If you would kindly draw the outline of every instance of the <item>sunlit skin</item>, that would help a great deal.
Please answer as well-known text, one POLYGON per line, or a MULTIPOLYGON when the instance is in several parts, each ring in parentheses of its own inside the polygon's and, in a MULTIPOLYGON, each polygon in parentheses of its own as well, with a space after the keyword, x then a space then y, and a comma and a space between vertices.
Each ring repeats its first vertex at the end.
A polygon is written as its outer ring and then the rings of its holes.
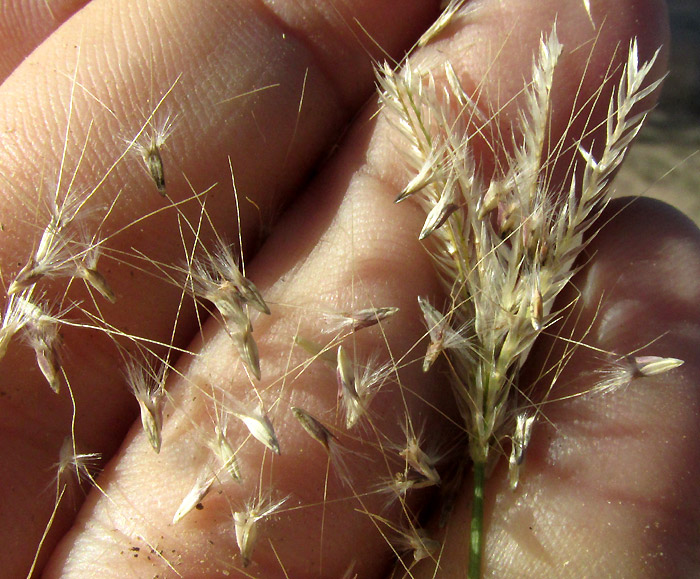
MULTIPOLYGON (((277 408, 267 387, 285 373, 296 333, 322 341, 324 314, 397 306, 400 311, 376 326, 359 329, 353 360, 366 361, 378 348, 402 355, 427 333, 417 295, 440 304, 442 287, 418 237, 426 217, 413 201, 393 202, 410 178, 390 131, 375 115, 373 60, 400 59, 438 15, 439 1, 212 2, 194 13, 188 1, 55 2, 19 4, 13 34, 0 34, 0 270, 6 289, 35 251, 55 187, 91 192, 90 205, 110 213, 100 233, 108 239, 97 267, 117 300, 112 304, 76 281, 62 307, 81 299, 121 331, 193 352, 170 373, 159 454, 143 431, 138 404, 125 383, 123 358, 106 333, 75 327, 61 328, 61 388, 55 395, 37 366, 33 350, 13 340, 0 364, 0 497, 3 576, 26 576, 56 505, 56 464, 74 422, 77 453, 102 453, 100 490, 67 485, 35 564, 49 577, 182 576, 341 577, 349 568, 360 577, 387 577, 395 557, 371 518, 353 500, 323 509, 294 509, 304 498, 321 503, 326 493, 349 493, 347 481, 332 477, 328 446, 315 441, 286 408, 298 406, 336 435, 346 416, 334 414, 338 389, 334 368, 321 360, 292 376, 277 408), (252 317, 262 379, 247 373, 214 307, 196 309, 177 284, 145 272, 143 254, 156 264, 175 264, 178 284, 197 223, 199 242, 215 252, 220 238, 236 242, 240 219, 246 277, 255 284, 272 314, 252 317), (260 393, 282 452, 278 457, 256 440, 246 444, 240 458, 243 483, 226 479, 224 495, 212 492, 175 525, 172 517, 198 477, 193 442, 217 414, 200 394, 213 381, 251 412, 260 393), (127 142, 143 127, 159 98, 172 88, 155 123, 178 117, 160 153, 168 185, 163 198, 137 153, 118 160, 127 142), (257 527, 257 545, 241 558, 233 515, 259 502, 281 506, 257 527), (272 495, 254 497, 260 472, 271 474, 276 474, 272 495), (149 556, 149 547, 163 548, 163 557, 149 556)), ((557 333, 582 339, 600 351, 580 348, 564 368, 559 389, 534 428, 516 492, 509 489, 507 459, 495 466, 487 485, 485 575, 498 577, 691 576, 698 574, 698 497, 700 394, 700 232, 686 217, 659 202, 613 202, 604 215, 605 226, 587 250, 588 261, 559 301, 578 305, 557 333), (682 358, 684 365, 606 396, 576 396, 594 387, 601 352, 628 353, 653 342, 646 354, 682 358)), ((499 126, 476 147, 484 171, 498 165, 493 153, 510 127, 542 33, 550 32, 554 19, 565 51, 554 93, 552 143, 569 128, 571 140, 603 120, 607 105, 584 108, 603 78, 625 61, 630 39, 637 36, 642 61, 663 47, 652 77, 664 75, 668 35, 665 8, 658 0, 591 1, 595 30, 581 2, 481 0, 414 56, 431 64, 449 59, 468 90, 481 92, 500 113, 499 126), (571 122, 571 109, 588 111, 571 122)), ((396 438, 421 432, 451 440, 455 432, 440 412, 453 416, 454 403, 436 364, 422 373, 425 339, 402 372, 402 385, 419 395, 404 401, 389 387, 373 400, 368 417, 396 438), (415 420, 415 433, 407 433, 404 410, 415 420)), ((425 525, 444 550, 422 559, 411 571, 415 577, 438 577, 464 576, 471 490, 467 478, 445 531, 425 525)), ((360 443, 342 456, 355 489, 377 488, 381 461, 356 458, 360 443)), ((521 379, 532 380, 567 344, 546 337, 533 350, 521 379)), ((47 303, 60 304, 66 284, 59 279, 42 286, 47 303)), ((229 438, 249 436, 243 420, 229 419, 229 438)), ((366 503, 384 518, 383 510, 386 492, 366 503)), ((95 227, 103 213, 94 213, 86 221, 95 227)), ((432 495, 416 497, 413 509, 432 495)))

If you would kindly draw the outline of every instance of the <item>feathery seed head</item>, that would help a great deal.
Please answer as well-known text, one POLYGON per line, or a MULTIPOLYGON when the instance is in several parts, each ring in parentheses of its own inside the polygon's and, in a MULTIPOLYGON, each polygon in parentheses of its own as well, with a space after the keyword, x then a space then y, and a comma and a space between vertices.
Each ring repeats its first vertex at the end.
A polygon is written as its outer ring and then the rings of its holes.
MULTIPOLYGON (((573 162, 563 183, 553 172, 555 158, 545 158, 549 150, 552 87, 556 67, 563 49, 554 26, 550 34, 541 38, 538 53, 533 60, 532 79, 521 95, 523 103, 511 132, 512 139, 497 156, 500 160, 492 176, 479 174, 470 143, 474 130, 488 133, 490 123, 498 124, 498 111, 475 128, 472 120, 480 118, 477 105, 462 87, 450 64, 445 65, 446 88, 438 89, 432 74, 419 70, 407 60, 399 72, 385 64, 378 74, 381 102, 390 123, 402 141, 402 151, 414 175, 398 200, 412 196, 428 215, 419 237, 424 240, 451 301, 450 313, 443 314, 421 297, 419 303, 432 339, 422 366, 426 371, 443 351, 449 358, 450 379, 469 440, 469 448, 474 470, 474 516, 472 529, 482 527, 483 478, 493 450, 500 448, 505 438, 512 439, 511 482, 515 485, 537 412, 512 418, 513 399, 520 370, 536 338, 545 329, 554 299, 574 275, 574 262, 586 246, 583 235, 593 226, 609 199, 608 184, 645 117, 632 111, 658 87, 659 80, 643 86, 656 57, 639 66, 636 41, 631 44, 627 64, 609 106, 604 141, 597 143, 596 154, 578 144, 578 164, 573 162), (462 330, 454 331, 451 322, 464 328, 469 324, 468 341, 462 330), (457 111, 450 105, 456 101, 460 106, 457 111)), ((598 391, 618 387, 636 375, 669 369, 681 362, 674 359, 641 361, 620 362, 598 391)), ((478 573, 482 539, 480 530, 471 536, 470 577, 478 573)), ((407 462, 417 470, 426 470, 417 451, 407 462)), ((444 26, 442 19, 425 37, 427 41, 444 26)), ((552 156, 569 145, 555 142, 552 156)))

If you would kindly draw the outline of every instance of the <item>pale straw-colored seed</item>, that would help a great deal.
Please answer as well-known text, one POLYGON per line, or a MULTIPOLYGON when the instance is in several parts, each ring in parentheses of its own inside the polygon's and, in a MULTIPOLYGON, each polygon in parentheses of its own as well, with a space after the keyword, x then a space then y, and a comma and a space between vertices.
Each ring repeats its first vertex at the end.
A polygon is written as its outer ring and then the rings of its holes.
POLYGON ((161 195, 165 196, 166 192, 166 186, 163 162, 160 149, 160 145, 153 138, 148 146, 143 148, 141 155, 147 169, 158 191, 161 195))
POLYGON ((363 329, 373 326, 387 319, 396 314, 400 309, 396 307, 372 307, 352 312, 343 312, 339 314, 327 314, 326 317, 335 320, 339 320, 338 323, 332 325, 332 331, 345 330, 357 331, 363 329))
POLYGON ((161 151, 172 132, 174 127, 174 121, 167 117, 161 126, 151 128, 150 133, 146 133, 143 139, 133 144, 133 149, 141 158, 147 171, 154 183, 158 191, 162 196, 166 196, 166 184, 164 166, 161 151))
POLYGON ((138 400, 140 411, 141 423, 149 443, 156 453, 160 452, 162 441, 162 412, 161 405, 157 403, 148 403, 142 400, 138 400))
POLYGON ((337 438, 322 422, 306 411, 298 407, 291 408, 293 414, 310 437, 315 440, 324 447, 329 457, 334 468, 335 473, 338 477, 348 488, 352 488, 352 482, 345 458, 344 453, 346 450, 340 444, 337 438))
POLYGON ((205 497, 209 492, 216 478, 208 469, 204 469, 198 476, 192 488, 185 497, 178 508, 173 518, 173 524, 177 523, 196 507, 205 497))
POLYGON ((651 376, 661 374, 676 368, 682 365, 684 361, 676 358, 652 356, 636 356, 627 358, 632 364, 634 375, 651 376))
POLYGON ((35 260, 32 257, 29 262, 23 266, 11 283, 7 291, 8 295, 15 295, 28 288, 40 280, 45 275, 43 269, 39 267, 35 260))
POLYGON ((259 381, 261 377, 261 372, 259 354, 258 349, 251 330, 250 326, 241 331, 236 331, 232 333, 232 338, 237 349, 248 371, 259 381))
POLYGON ((352 428, 358 421, 364 412, 364 408, 363 403, 357 391, 356 380, 357 376, 354 364, 341 344, 338 348, 336 372, 338 387, 338 395, 344 406, 346 417, 346 428, 352 428))
POLYGON ((274 431, 273 426, 268 416, 264 412, 261 406, 250 412, 232 411, 230 412, 243 422, 253 437, 263 444, 277 455, 281 454, 279 443, 274 431))
POLYGON ((56 393, 59 393, 61 386, 61 382, 62 368, 58 354, 54 345, 46 342, 40 338, 36 340, 31 340, 31 345, 35 351, 37 364, 52 390, 56 393))
POLYGON ((235 451, 227 438, 227 422, 223 421, 215 426, 215 435, 213 439, 208 441, 209 447, 221 462, 221 468, 227 471, 231 477, 236 482, 241 482, 242 478, 235 451))
POLYGON ((344 397, 348 396, 357 400, 358 396, 355 384, 355 372, 353 363, 342 345, 339 345, 337 353, 337 378, 339 390, 339 397, 344 397))
POLYGON ((76 269, 76 276, 84 280, 95 290, 111 303, 116 303, 116 296, 106 279, 97 269, 85 267, 84 265, 79 264, 76 269))
POLYGON ((236 288, 244 302, 248 304, 258 311, 268 315, 270 314, 270 310, 258 289, 252 281, 240 275, 236 288))
POLYGON ((615 356, 602 368, 594 372, 602 377, 588 393, 593 394, 608 394, 627 387, 636 378, 657 375, 675 369, 685 362, 679 359, 654 356, 643 356, 628 355, 624 356, 615 356))
POLYGON ((437 172, 439 168, 438 157, 441 151, 438 149, 433 149, 430 155, 426 158, 418 172, 409 182, 399 195, 396 198, 394 202, 399 203, 417 193, 435 182, 440 178, 437 172))
POLYGON ((459 207, 456 201, 457 190, 455 184, 457 177, 457 173, 452 173, 448 178, 438 202, 434 206, 429 212, 419 236, 419 240, 424 240, 436 230, 443 226, 447 220, 459 207))
POLYGON ((494 179, 490 182, 486 193, 479 199, 477 209, 477 217, 482 220, 492 211, 496 209, 501 202, 507 197, 508 193, 507 187, 504 185, 503 181, 494 179))
POLYGON ((314 341, 297 334, 294 338, 295 343, 303 349, 315 359, 319 359, 331 366, 336 368, 337 359, 337 355, 330 349, 314 341))
POLYGON ((532 327, 535 331, 539 331, 542 329, 544 313, 542 295, 538 283, 533 285, 531 297, 530 310, 530 320, 532 327))
POLYGON ((365 364, 359 364, 351 359, 342 346, 338 348, 337 370, 338 394, 344 408, 346 419, 346 428, 350 429, 356 425, 360 419, 367 415, 372 400, 382 387, 388 381, 394 370, 394 365, 389 361, 379 365, 375 358, 371 357, 365 364))
POLYGON ((315 440, 321 444, 325 448, 327 452, 330 452, 330 443, 335 438, 328 428, 322 424, 319 420, 303 409, 298 407, 292 407, 291 410, 293 414, 307 433, 315 440))

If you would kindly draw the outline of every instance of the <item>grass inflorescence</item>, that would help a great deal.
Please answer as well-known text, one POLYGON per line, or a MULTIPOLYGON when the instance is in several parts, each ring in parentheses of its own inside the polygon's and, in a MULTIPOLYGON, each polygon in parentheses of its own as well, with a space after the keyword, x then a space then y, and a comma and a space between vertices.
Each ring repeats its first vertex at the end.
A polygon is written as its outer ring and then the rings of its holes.
MULTIPOLYGON (((386 65, 378 72, 382 103, 400 137, 399 146, 415 175, 396 199, 397 203, 415 197, 428 214, 419 236, 431 254, 450 301, 444 311, 418 297, 431 336, 422 369, 428 371, 437 357, 444 353, 450 364, 449 382, 464 421, 473 473, 473 493, 469 577, 481 576, 484 533, 483 512, 485 476, 510 441, 511 485, 515 486, 539 407, 534 394, 520 387, 518 376, 537 337, 564 313, 555 309, 555 300, 580 266, 579 257, 595 234, 596 224, 610 197, 609 182, 646 117, 638 108, 662 81, 645 81, 658 55, 640 65, 636 41, 629 46, 627 63, 607 109, 604 144, 598 143, 599 155, 579 145, 577 157, 560 187, 552 174, 556 159, 547 157, 551 95, 557 64, 563 48, 554 29, 541 42, 524 95, 525 105, 519 110, 516 134, 522 136, 504 144, 503 160, 492 175, 485 175, 477 164, 471 141, 497 120, 497 114, 484 118, 477 101, 463 89, 449 62, 440 73, 447 79, 447 89, 435 80, 436 71, 414 68, 409 60, 399 72, 386 65)), ((671 369, 681 362, 674 359, 659 359, 659 368, 671 369)), ((628 384, 635 372, 630 369, 620 381, 628 384)))

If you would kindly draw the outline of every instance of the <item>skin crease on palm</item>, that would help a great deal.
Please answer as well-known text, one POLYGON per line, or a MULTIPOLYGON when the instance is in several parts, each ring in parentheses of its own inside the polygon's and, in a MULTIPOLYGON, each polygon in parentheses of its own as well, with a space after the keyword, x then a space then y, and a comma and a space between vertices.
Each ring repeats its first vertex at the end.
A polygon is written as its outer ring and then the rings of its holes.
MULTIPOLYGON (((43 218, 41 196, 55 190, 67 126, 70 146, 63 167, 72 176, 84 142, 88 143, 73 187, 89 191, 107 171, 163 93, 177 80, 163 110, 178 118, 164 156, 170 198, 182 201, 218 182, 206 200, 212 225, 201 232, 202 243, 214 244, 213 228, 230 241, 237 236, 229 157, 241 203, 242 243, 246 251, 246 273, 263 293, 273 315, 254 319, 263 377, 258 387, 269 409, 277 399, 325 415, 336 405, 335 375, 321 364, 284 380, 295 333, 321 339, 319 312, 351 310, 356 304, 397 305, 401 313, 383 328, 358 332, 354 351, 369 355, 386 342, 399 357, 425 334, 415 296, 441 296, 438 280, 417 235, 425 217, 414 203, 392 204, 408 176, 392 134, 373 100, 372 58, 401 57, 437 15, 439 1, 211 2, 195 13, 188 2, 91 1, 52 4, 55 19, 41 15, 42 2, 12 2, 23 42, 1 34, 0 138, 1 218, 0 268, 6 285, 26 260, 43 218), (352 127, 312 181, 310 177, 356 114, 352 127), (231 98, 268 85, 254 96, 231 98)), ((546 421, 536 426, 519 488, 510 492, 503 464, 494 469, 487 488, 486 577, 692 577, 700 572, 697 535, 700 506, 693 484, 700 464, 698 440, 700 352, 700 233, 686 218, 661 204, 641 201, 612 204, 605 216, 613 219, 589 247, 589 259, 562 304, 579 294, 576 327, 589 329, 586 342, 602 350, 626 353, 656 339, 653 354, 683 358, 683 367, 608 396, 572 398, 546 406, 546 421)), ((327 453, 285 414, 269 411, 284 453, 273 458, 253 443, 244 446, 239 462, 250 475, 239 485, 227 482, 175 526, 171 518, 199 472, 198 425, 211 420, 199 392, 211 382, 244 400, 253 388, 217 320, 204 321, 201 332, 192 306, 182 309, 173 342, 197 354, 180 360, 169 382, 161 453, 156 456, 142 431, 134 401, 124 384, 122 362, 110 340, 96 332, 73 328, 62 330, 65 369, 76 400, 75 434, 81 452, 100 452, 108 459, 98 480, 103 493, 76 489, 62 502, 38 561, 46 576, 97 577, 177 576, 149 547, 155 546, 183 577, 246 576, 287 577, 341 577, 352 565, 358 577, 384 577, 392 563, 392 553, 356 500, 322 501, 349 493, 334 477, 327 477, 327 453), (251 565, 242 573, 231 516, 273 472, 275 495, 316 507, 286 510, 263 528, 251 565)), ((639 38, 641 61, 668 44, 664 6, 654 0, 592 2, 595 31, 580 2, 479 0, 467 3, 468 13, 412 58, 436 67, 449 58, 468 89, 479 89, 490 108, 499 110, 500 129, 509 128, 540 37, 555 22, 565 51, 554 91, 552 134, 566 132, 572 108, 583 109, 609 70, 619 70, 631 38, 639 38)), ((28 348, 13 344, 2 362, 0 409, 1 570, 6 577, 26 576, 54 504, 52 478, 60 447, 71 426, 72 404, 66 388, 57 396, 47 387, 28 348)), ((169 343, 181 290, 139 270, 137 260, 105 258, 100 264, 119 298, 115 305, 99 303, 106 320, 127 332, 169 343)), ((455 434, 440 412, 450 412, 451 398, 438 371, 424 375, 416 362, 401 371, 402 387, 418 394, 405 401, 390 387, 373 401, 373 420, 400 439, 396 407, 421 421, 430 436, 450 440, 455 434)), ((90 201, 101 208, 119 196, 107 228, 112 232, 165 205, 136 159, 124 158, 90 201)), ((134 256, 139 250, 160 264, 185 262, 175 213, 164 211, 110 240, 109 248, 134 256)), ((468 481, 445 531, 427 527, 443 540, 439 572, 429 559, 411 570, 416 577, 464 577, 470 495, 468 481)), ((590 389, 595 355, 582 349, 566 366, 559 398, 590 389)), ((381 471, 379 453, 370 461, 347 455, 355 491, 372 489, 381 471)), ((561 343, 544 341, 533 350, 523 378, 532 377, 561 343)), ((197 224, 201 205, 182 204, 183 218, 197 224)), ((390 518, 382 497, 361 506, 390 518)), ((477 153, 485 167, 494 165, 484 142, 477 153)), ((598 106, 587 125, 594 126, 604 117, 606 106, 598 106)), ((585 126, 574 122, 567 136, 573 143, 585 126)), ((75 286, 69 298, 87 300, 87 294, 75 286)), ((229 432, 232 439, 246 434, 236 423, 229 432)), ((664 48, 653 76, 664 73, 664 48)), ((46 289, 61 297, 59 281, 46 289)), ((413 509, 430 497, 419 495, 413 509)))

